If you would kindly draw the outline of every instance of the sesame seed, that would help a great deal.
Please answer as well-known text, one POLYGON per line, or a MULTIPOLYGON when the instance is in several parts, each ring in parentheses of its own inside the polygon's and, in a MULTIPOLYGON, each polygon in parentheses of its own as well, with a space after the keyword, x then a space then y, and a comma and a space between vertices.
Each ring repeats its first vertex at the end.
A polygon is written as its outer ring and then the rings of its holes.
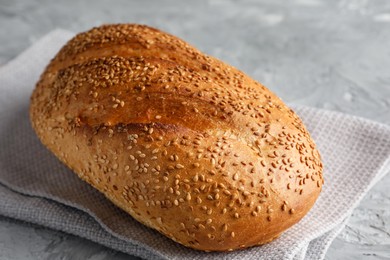
POLYGON ((214 158, 211 159, 211 164, 214 165, 215 165, 216 162, 214 158))
POLYGON ((226 232, 228 227, 227 224, 223 224, 222 229, 222 230, 226 232))
POLYGON ((231 192, 227 190, 224 190, 223 193, 227 195, 231 195, 231 192))
POLYGON ((183 169, 184 167, 184 165, 180 164, 176 164, 176 168, 179 169, 183 169))

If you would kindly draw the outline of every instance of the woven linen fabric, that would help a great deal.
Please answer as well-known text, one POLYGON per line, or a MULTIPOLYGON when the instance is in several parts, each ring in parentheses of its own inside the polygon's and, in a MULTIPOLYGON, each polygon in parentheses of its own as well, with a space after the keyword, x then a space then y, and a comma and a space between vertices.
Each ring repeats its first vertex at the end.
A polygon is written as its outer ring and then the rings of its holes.
POLYGON ((65 166, 41 144, 30 126, 28 112, 30 96, 35 84, 46 65, 64 43, 72 37, 73 33, 62 30, 56 30, 44 37, 18 57, 0 69, 0 157, 0 215, 9 217, 37 224, 79 236, 120 251, 147 259, 323 259, 330 244, 344 226, 353 209, 373 185, 390 170, 390 127, 367 120, 334 112, 298 106, 292 106, 305 123, 317 145, 323 159, 325 183, 321 195, 313 208, 300 222, 282 234, 280 238, 266 245, 227 253, 205 253, 186 248, 174 242, 155 231, 140 224, 109 201, 105 197, 79 178, 65 166))

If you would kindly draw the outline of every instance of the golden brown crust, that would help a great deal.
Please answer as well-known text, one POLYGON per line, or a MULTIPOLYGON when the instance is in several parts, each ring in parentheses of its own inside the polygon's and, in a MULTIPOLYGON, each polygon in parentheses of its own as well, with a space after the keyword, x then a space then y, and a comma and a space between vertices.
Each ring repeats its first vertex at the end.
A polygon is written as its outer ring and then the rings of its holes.
POLYGON ((263 86, 236 69, 202 53, 178 38, 146 26, 127 24, 102 26, 78 35, 65 45, 44 71, 32 96, 30 111, 32 125, 43 143, 61 160, 83 179, 102 192, 112 201, 136 219, 188 247, 209 251, 223 251, 263 244, 270 241, 303 217, 312 206, 320 193, 323 181, 320 157, 311 138, 299 118, 277 97, 263 86))

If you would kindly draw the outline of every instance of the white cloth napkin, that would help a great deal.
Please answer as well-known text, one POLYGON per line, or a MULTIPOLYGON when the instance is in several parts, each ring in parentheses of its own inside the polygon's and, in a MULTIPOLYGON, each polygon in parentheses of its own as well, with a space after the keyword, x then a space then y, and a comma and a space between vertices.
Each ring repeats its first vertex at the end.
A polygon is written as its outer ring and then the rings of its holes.
POLYGON ((143 226, 116 207, 91 187, 79 179, 53 156, 38 140, 30 126, 28 115, 29 98, 36 81, 46 65, 64 43, 74 34, 63 30, 56 30, 43 38, 0 70, 0 215, 11 217, 74 234, 126 253, 148 259, 323 259, 328 247, 344 226, 353 209, 373 185, 390 170, 390 127, 363 119, 333 112, 297 106, 293 109, 300 115, 314 138, 323 157, 325 185, 317 202, 307 216, 276 240, 263 246, 227 253, 204 253, 186 248, 143 226))

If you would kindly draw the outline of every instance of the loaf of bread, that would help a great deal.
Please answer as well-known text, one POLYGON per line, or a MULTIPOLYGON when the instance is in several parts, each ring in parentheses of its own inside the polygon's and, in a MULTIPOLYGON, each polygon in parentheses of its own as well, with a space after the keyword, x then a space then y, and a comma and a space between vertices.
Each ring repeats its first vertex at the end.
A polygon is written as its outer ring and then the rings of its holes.
POLYGON ((66 44, 53 59, 43 73, 31 97, 30 116, 33 127, 43 144, 82 179, 100 191, 110 200, 137 220, 185 246, 204 251, 224 251, 264 244, 274 239, 302 218, 314 204, 322 188, 322 164, 314 143, 298 116, 275 95, 262 85, 235 68, 203 53, 176 37, 147 26, 132 24, 103 25, 77 35, 66 44))

